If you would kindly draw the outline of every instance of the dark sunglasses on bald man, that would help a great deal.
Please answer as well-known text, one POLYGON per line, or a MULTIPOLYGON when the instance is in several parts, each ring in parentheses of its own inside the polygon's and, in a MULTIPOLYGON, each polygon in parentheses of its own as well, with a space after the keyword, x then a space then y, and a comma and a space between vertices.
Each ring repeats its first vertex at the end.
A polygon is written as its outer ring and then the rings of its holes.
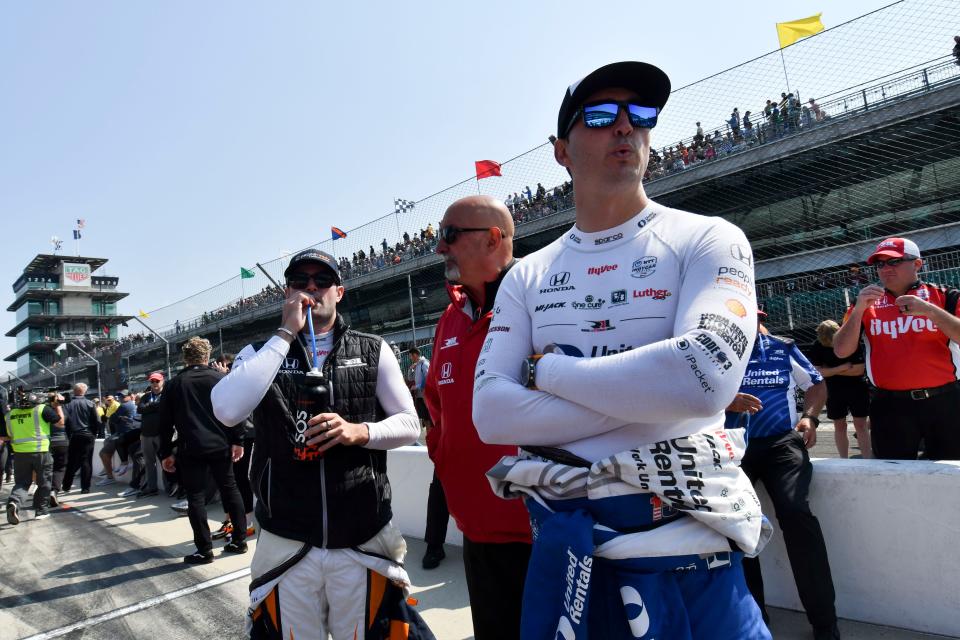
POLYGON ((450 225, 439 228, 439 236, 446 244, 450 245, 454 244, 460 233, 488 231, 495 227, 469 228, 463 228, 450 225))
POLYGON ((332 273, 327 272, 323 272, 312 275, 300 272, 289 273, 286 279, 287 285, 292 288, 300 290, 306 288, 311 280, 314 282, 318 289, 323 289, 328 288, 336 284, 336 280, 332 273))
POLYGON ((912 262, 916 259, 909 256, 905 256, 900 258, 893 258, 886 260, 874 260, 873 265, 876 269, 880 269, 884 267, 896 267, 905 262, 912 262))
POLYGON ((637 102, 627 101, 622 102, 607 100, 586 103, 576 111, 567 126, 564 136, 568 133, 578 118, 582 117, 585 126, 589 128, 603 128, 612 126, 616 121, 622 108, 627 111, 629 121, 632 126, 640 128, 652 128, 656 126, 659 109, 655 107, 645 106, 637 102))

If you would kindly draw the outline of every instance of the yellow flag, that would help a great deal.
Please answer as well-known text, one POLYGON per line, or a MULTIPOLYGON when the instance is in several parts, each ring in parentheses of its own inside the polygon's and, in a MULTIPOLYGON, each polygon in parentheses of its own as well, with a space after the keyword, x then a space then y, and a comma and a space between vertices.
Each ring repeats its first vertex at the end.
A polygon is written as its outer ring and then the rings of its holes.
POLYGON ((144 311, 145 310, 139 310, 139 317, 144 318, 149 318, 149 314, 144 311))
POLYGON ((814 16, 789 22, 780 23, 776 23, 776 27, 781 49, 796 42, 802 38, 818 33, 824 30, 824 26, 821 20, 822 13, 819 13, 814 16))

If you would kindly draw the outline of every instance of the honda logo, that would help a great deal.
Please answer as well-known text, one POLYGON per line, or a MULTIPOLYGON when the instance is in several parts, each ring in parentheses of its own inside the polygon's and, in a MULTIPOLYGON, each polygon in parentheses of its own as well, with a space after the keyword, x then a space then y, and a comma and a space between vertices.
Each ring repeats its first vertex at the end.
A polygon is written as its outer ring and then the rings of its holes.
POLYGON ((732 244, 730 247, 732 257, 737 260, 748 266, 752 266, 752 256, 749 247, 744 247, 739 244, 732 244))
POLYGON ((551 276, 550 281, 550 286, 562 286, 567 284, 570 278, 570 272, 561 272, 551 276))
POLYGON ((441 368, 441 379, 449 379, 452 374, 452 362, 444 362, 441 368))

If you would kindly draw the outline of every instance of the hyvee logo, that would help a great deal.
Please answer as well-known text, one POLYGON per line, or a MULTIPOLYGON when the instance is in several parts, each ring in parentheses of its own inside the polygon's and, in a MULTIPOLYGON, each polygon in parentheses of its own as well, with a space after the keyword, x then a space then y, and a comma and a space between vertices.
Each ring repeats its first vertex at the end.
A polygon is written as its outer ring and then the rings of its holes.
POLYGON ((583 302, 575 301, 572 302, 572 308, 579 310, 594 310, 601 309, 603 305, 606 301, 601 298, 595 298, 591 295, 587 295, 583 302))
POLYGON ((623 232, 600 238, 595 239, 594 242, 595 245, 601 245, 618 240, 623 238, 623 232))
POLYGON ((617 271, 618 267, 617 263, 612 265, 602 265, 594 267, 589 267, 587 273, 590 275, 601 275, 607 272, 617 271))
POLYGON ((453 366, 451 362, 444 362, 441 367, 440 374, 440 379, 438 382, 439 385, 454 383, 453 374, 453 366))
POLYGON ((644 256, 634 261, 632 265, 632 270, 631 277, 642 278, 647 277, 655 272, 657 265, 658 258, 653 256, 644 256))
POLYGON ((602 320, 598 321, 587 321, 587 326, 581 329, 582 332, 602 332, 615 329, 616 327, 611 324, 610 320, 602 320))
POLYGON ((739 244, 732 244, 730 247, 732 257, 742 263, 748 266, 752 266, 752 255, 749 248, 739 244))
POLYGON ((555 309, 560 309, 565 308, 567 302, 555 302, 553 303, 548 303, 537 305, 535 308, 535 313, 555 309))
POLYGON ((869 329, 870 334, 875 336, 886 335, 895 340, 901 335, 908 333, 915 333, 932 332, 936 333, 938 329, 931 319, 923 317, 907 316, 902 316, 890 321, 886 321, 878 319, 871 319, 869 329))
POLYGON ((673 294, 669 291, 670 290, 649 288, 644 290, 633 290, 633 298, 642 298, 649 297, 655 300, 664 300, 673 294))

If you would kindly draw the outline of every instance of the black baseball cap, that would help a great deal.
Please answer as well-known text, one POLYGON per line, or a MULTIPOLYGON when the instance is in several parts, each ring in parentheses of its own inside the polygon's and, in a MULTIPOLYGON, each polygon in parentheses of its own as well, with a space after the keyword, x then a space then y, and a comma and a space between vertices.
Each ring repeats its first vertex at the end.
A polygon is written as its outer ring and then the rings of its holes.
POLYGON ((284 278, 288 277, 291 272, 304 264, 312 263, 323 265, 332 271, 338 284, 342 283, 337 263, 333 256, 318 249, 307 249, 294 255, 284 272, 284 278))
POLYGON ((643 62, 625 61, 609 64, 599 68, 567 88, 558 114, 557 137, 566 137, 571 120, 586 98, 601 89, 621 87, 634 91, 646 106, 657 107, 659 112, 665 106, 671 90, 669 77, 659 67, 643 62))

